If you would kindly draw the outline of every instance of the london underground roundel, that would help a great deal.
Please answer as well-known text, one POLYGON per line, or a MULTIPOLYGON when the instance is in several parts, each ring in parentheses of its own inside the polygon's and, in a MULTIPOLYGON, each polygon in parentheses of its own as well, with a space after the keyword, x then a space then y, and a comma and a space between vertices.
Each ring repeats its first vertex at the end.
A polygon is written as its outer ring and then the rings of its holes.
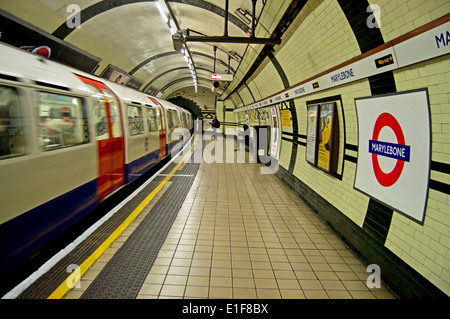
POLYGON ((386 95, 381 95, 355 99, 357 115, 358 135, 357 162, 354 188, 359 191, 391 208, 395 211, 419 223, 423 223, 428 195, 428 188, 430 169, 430 121, 428 95, 427 89, 418 89, 420 90, 409 91, 386 95))
POLYGON ((374 127, 372 139, 369 142, 369 152, 372 153, 372 160, 374 173, 377 180, 382 186, 387 187, 391 186, 397 182, 402 173, 405 161, 409 162, 410 154, 410 146, 405 145, 405 138, 401 127, 395 117, 389 113, 382 113, 377 119, 374 127), (394 169, 388 173, 383 172, 378 161, 378 156, 383 156, 390 157, 396 160, 396 163, 394 169), (392 129, 397 139, 397 143, 382 142, 378 140, 380 132, 384 127, 388 127, 392 129))

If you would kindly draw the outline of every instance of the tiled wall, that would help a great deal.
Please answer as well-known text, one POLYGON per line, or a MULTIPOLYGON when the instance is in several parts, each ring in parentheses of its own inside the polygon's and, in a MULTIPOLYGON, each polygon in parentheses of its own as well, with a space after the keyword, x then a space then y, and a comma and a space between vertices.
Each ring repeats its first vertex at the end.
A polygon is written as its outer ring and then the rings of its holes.
MULTIPOLYGON (((298 124, 298 135, 306 135, 306 106, 307 102, 335 96, 341 97, 338 105, 340 134, 337 178, 312 166, 305 161, 305 146, 299 140, 296 158, 292 158, 292 146, 295 142, 289 134, 282 135, 280 159, 282 177, 321 215, 334 214, 335 225, 329 225, 346 237, 369 242, 363 244, 354 242, 363 255, 372 255, 371 249, 382 250, 385 265, 395 274, 395 268, 418 282, 427 281, 442 293, 450 295, 450 197, 449 193, 450 173, 450 62, 448 55, 415 64, 377 77, 390 77, 392 84, 387 88, 379 88, 375 79, 364 79, 306 96, 294 100, 298 124), (430 186, 424 224, 421 225, 393 211, 388 234, 380 244, 368 234, 363 227, 369 210, 373 209, 370 198, 353 188, 356 170, 358 130, 354 99, 381 93, 385 90, 400 92, 420 88, 428 88, 430 102, 432 151, 431 157, 430 186), (358 236, 344 233, 350 230, 358 230, 358 236), (295 165, 293 172, 287 172, 293 160, 295 165)), ((365 22, 349 21, 349 10, 353 10, 351 1, 326 0, 322 1, 309 0, 282 37, 282 44, 275 47, 274 55, 284 72, 291 86, 306 80, 355 57, 371 49, 364 36, 365 22)), ((380 8, 382 40, 386 43, 449 13, 450 1, 398 1, 376 0, 357 6, 367 18, 370 14, 365 11, 369 4, 377 4, 380 8)), ((257 101, 283 90, 279 73, 267 57, 246 83, 257 101)), ((238 107, 256 102, 249 95, 242 93, 243 102, 238 107)), ((246 118, 239 117, 241 126, 246 118)), ((285 132, 292 133, 292 129, 284 128, 285 132)))

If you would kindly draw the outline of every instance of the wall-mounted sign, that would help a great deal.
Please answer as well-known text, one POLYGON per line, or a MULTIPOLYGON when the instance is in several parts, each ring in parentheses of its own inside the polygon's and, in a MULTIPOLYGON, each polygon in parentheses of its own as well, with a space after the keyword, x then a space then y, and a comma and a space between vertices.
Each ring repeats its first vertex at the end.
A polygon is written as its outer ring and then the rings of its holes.
POLYGON ((426 89, 404 92, 398 94, 355 99, 358 121, 358 131, 359 135, 357 168, 354 188, 360 191, 414 220, 422 224, 424 217, 428 192, 430 157, 430 124, 428 94, 426 89))
POLYGON ((210 80, 217 81, 233 81, 233 74, 210 74, 210 80))
POLYGON ((317 145, 317 141, 318 115, 319 105, 311 105, 307 107, 307 129, 306 152, 306 161, 313 165, 316 165, 317 145))
POLYGON ((380 58, 375 59, 375 64, 377 68, 377 69, 394 63, 394 59, 392 54, 388 54, 390 55, 384 56, 380 58))
POLYGON ((317 167, 318 167, 328 172, 332 172, 333 147, 335 119, 336 117, 336 112, 335 101, 330 103, 325 103, 320 105, 319 116, 318 131, 317 154, 317 167))

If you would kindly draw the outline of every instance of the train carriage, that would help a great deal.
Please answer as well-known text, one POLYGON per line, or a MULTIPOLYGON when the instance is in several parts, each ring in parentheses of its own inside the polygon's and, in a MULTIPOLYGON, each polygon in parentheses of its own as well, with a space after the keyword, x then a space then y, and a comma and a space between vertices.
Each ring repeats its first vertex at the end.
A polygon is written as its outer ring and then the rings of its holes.
POLYGON ((171 153, 180 138, 171 139, 171 133, 178 128, 193 125, 184 121, 184 110, 169 103, 145 94, 67 67, 47 59, 1 44, 0 50, 0 276, 4 275, 14 266, 35 252, 46 243, 93 209, 101 199, 120 187, 133 181, 171 153))

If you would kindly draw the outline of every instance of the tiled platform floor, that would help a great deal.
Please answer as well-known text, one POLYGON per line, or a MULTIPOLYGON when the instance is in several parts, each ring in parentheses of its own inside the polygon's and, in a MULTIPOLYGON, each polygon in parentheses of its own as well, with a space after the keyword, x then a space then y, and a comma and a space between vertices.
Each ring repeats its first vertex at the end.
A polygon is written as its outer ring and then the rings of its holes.
MULTIPOLYGON (((139 293, 138 298, 233 298, 237 299, 322 298, 397 298, 385 287, 369 289, 365 283, 370 273, 366 272, 366 267, 318 217, 275 175, 260 175, 261 164, 238 163, 208 164, 203 161, 191 189, 139 293)), ((81 287, 73 289, 65 298, 79 298, 130 235, 171 183, 170 181, 141 214, 121 235, 81 279, 81 287)))
POLYGON ((370 273, 366 272, 366 267, 343 243, 299 198, 274 175, 260 175, 261 164, 210 164, 202 163, 196 179, 163 245, 161 250, 140 291, 138 298, 315 298, 396 298, 386 287, 369 289, 365 283, 370 273))

